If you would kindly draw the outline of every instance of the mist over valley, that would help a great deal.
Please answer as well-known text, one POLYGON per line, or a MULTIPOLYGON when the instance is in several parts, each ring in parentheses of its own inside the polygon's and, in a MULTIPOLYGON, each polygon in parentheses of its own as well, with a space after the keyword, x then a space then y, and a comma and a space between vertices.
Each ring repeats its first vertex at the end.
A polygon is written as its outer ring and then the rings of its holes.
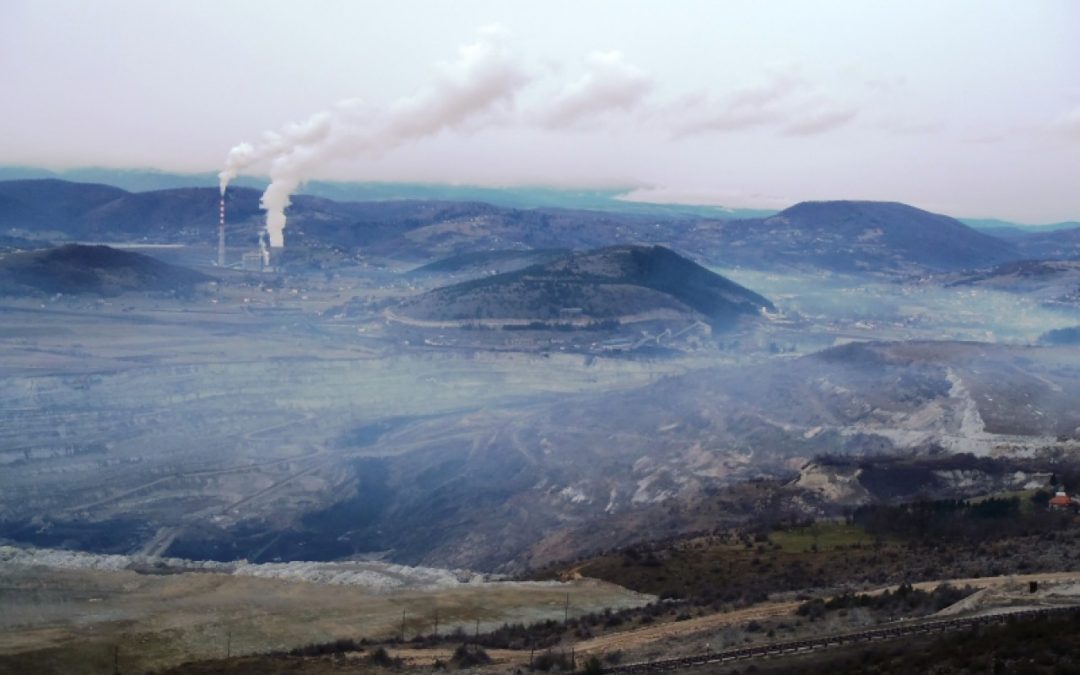
POLYGON ((1080 63, 1080 14, 1063 3, 854 6, 845 0, 680 6, 641 2, 424 5, 338 2, 286 7, 237 0, 207 8, 116 0, 85 6, 16 0, 0 10, 6 141, 0 149, 0 673, 202 674, 519 673, 1065 673, 1080 669, 1080 351, 1080 222, 1075 187, 1080 100, 1066 64, 1080 63))

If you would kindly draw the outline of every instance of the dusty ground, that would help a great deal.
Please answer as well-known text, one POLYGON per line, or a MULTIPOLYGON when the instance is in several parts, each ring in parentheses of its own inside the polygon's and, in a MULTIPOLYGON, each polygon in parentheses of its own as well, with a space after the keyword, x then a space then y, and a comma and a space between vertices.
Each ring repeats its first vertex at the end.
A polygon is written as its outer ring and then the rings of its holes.
POLYGON ((586 580, 565 584, 535 583, 500 583, 472 584, 435 591, 413 590, 382 595, 360 587, 328 585, 207 573, 144 575, 129 571, 68 570, 10 565, 0 569, 0 673, 108 673, 118 646, 121 672, 142 672, 187 661, 225 656, 227 647, 234 654, 290 649, 301 645, 345 638, 387 638, 400 634, 404 615, 405 637, 433 631, 437 611, 440 633, 457 628, 488 630, 507 622, 533 622, 551 618, 562 619, 568 597, 570 615, 611 607, 637 606, 651 599, 615 586, 586 580))
MULTIPOLYGON (((554 651, 575 652, 579 666, 589 656, 605 657, 618 653, 623 662, 644 661, 702 652, 709 648, 720 649, 736 645, 843 632, 865 627, 860 622, 870 619, 854 611, 845 616, 837 615, 814 623, 806 622, 795 614, 799 601, 762 603, 735 611, 640 627, 559 646, 554 651), (773 639, 766 631, 781 626, 789 627, 773 639), (764 627, 755 631, 746 630, 750 622, 758 622, 764 627)), ((955 585, 970 585, 984 590, 958 603, 961 613, 1000 611, 1002 607, 1035 606, 1076 602, 1080 597, 1080 573, 1048 573, 1017 576, 946 580, 955 585), (1037 580, 1040 590, 1035 594, 1029 594, 1028 583, 1037 580)), ((185 675, 224 672, 247 675, 257 673, 358 673, 373 672, 367 653, 349 652, 341 655, 303 658, 254 658, 196 664, 174 671, 185 675)), ((429 649, 389 648, 390 656, 402 659, 407 666, 427 672, 437 661, 448 662, 453 653, 452 644, 429 649)), ((509 673, 528 665, 530 651, 492 650, 487 651, 493 662, 489 666, 470 669, 477 672, 509 673)), ((921 583, 915 587, 931 590, 944 581, 921 583)), ((871 592, 882 593, 888 588, 880 588, 871 592)))
MULTIPOLYGON (((796 622, 796 613, 801 601, 761 603, 735 611, 704 616, 605 635, 577 643, 574 647, 578 653, 601 656, 615 652, 623 652, 624 660, 635 661, 704 651, 706 644, 717 650, 736 642, 766 642, 768 626, 783 623, 790 625, 796 622), (762 631, 748 632, 744 628, 753 621, 764 625, 762 631)), ((957 587, 968 586, 982 590, 942 612, 944 616, 990 613, 1008 608, 1037 607, 1080 602, 1080 572, 1064 572, 1006 576, 939 580, 912 584, 913 588, 930 591, 945 582, 957 587), (1039 590, 1033 594, 1029 592, 1029 582, 1038 582, 1039 590)), ((847 616, 815 627, 804 626, 791 635, 784 635, 783 639, 797 638, 802 634, 820 634, 856 629, 865 618, 856 611, 847 616)), ((879 594, 897 587, 891 586, 872 590, 868 594, 879 594)))
POLYGON ((674 637, 706 632, 734 625, 773 618, 793 615, 801 602, 773 602, 759 604, 729 612, 708 615, 683 621, 654 625, 623 632, 604 635, 577 643, 575 649, 584 654, 602 654, 615 651, 628 651, 636 649, 646 644, 665 640, 674 637))

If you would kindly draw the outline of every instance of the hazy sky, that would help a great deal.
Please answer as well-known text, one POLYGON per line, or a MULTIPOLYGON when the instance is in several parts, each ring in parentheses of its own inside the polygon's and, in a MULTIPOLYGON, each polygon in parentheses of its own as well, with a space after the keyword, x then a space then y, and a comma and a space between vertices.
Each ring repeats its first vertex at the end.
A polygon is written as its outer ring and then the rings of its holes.
POLYGON ((779 208, 804 199, 854 198, 896 200, 957 216, 993 216, 1035 223, 1080 218, 1080 2, 1061 1, 641 2, 464 2, 221 2, 0 0, 0 81, 6 94, 0 107, 0 164, 128 166, 190 171, 220 170, 230 149, 243 140, 268 151, 247 169, 263 175, 279 168, 293 178, 633 187, 639 199, 779 208), (285 166, 269 151, 297 140, 285 166))

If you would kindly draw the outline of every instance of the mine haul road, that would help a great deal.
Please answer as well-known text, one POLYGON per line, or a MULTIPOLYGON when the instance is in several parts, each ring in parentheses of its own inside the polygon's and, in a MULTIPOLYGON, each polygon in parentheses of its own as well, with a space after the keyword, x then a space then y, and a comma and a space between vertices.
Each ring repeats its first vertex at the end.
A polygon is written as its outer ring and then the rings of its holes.
MULTIPOLYGON (((1010 618, 1026 618, 1080 611, 1080 595, 1076 604, 1068 603, 1035 607, 1030 605, 986 607, 972 614, 949 616, 935 615, 883 624, 860 631, 840 632, 798 640, 764 643, 682 657, 644 662, 633 662, 607 667, 602 671, 608 673, 669 671, 765 657, 778 658, 862 643, 922 635, 933 636, 949 630, 1004 621, 1010 618)), ((739 624, 794 615, 801 601, 761 603, 737 610, 608 634, 566 645, 560 649, 574 652, 580 665, 586 657, 637 649, 652 643, 677 638, 685 638, 739 624)), ((948 579, 914 583, 913 588, 929 591, 944 583, 956 586, 970 586, 979 590, 1010 585, 1025 589, 1030 582, 1072 582, 1080 584, 1080 572, 1051 572, 1022 575, 948 579)), ((402 658, 412 666, 430 665, 435 659, 448 661, 453 653, 447 649, 402 648, 390 650, 393 656, 402 658)), ((488 650, 495 663, 522 667, 529 663, 530 651, 510 650, 488 650)), ((859 592, 874 595, 897 589, 898 584, 859 592)))
POLYGON ((817 650, 920 635, 931 635, 974 626, 1005 622, 1018 618, 1032 618, 1080 612, 1080 605, 1064 605, 1034 609, 1019 609, 969 617, 896 623, 864 631, 843 633, 792 641, 780 642, 738 648, 684 657, 619 665, 601 669, 602 673, 624 673, 666 671, 680 671, 689 668, 764 657, 779 657, 810 653, 817 650))
MULTIPOLYGON (((762 602, 742 609, 604 635, 576 643, 573 647, 577 654, 587 656, 637 648, 649 643, 676 637, 684 637, 751 621, 793 616, 802 602, 762 602)), ((999 617, 1044 611, 1024 606, 1011 611, 998 610, 997 614, 937 619, 931 617, 882 625, 860 633, 844 633, 785 643, 764 644, 733 650, 723 659, 748 658, 805 652, 809 648, 792 645, 815 642, 813 649, 828 646, 832 647, 872 639, 886 639, 959 627, 954 622, 969 625, 988 622, 999 617)), ((1030 582, 1040 583, 1073 581, 1080 582, 1080 572, 1052 572, 1021 575, 950 579, 913 583, 912 588, 928 591, 946 583, 956 587, 970 586, 977 589, 1014 585, 1026 586, 1030 582)), ((605 672, 632 672, 646 670, 674 670, 684 667, 720 662, 715 659, 728 652, 714 652, 680 659, 657 661, 651 664, 627 664, 605 670, 605 672)), ((897 590, 898 584, 864 592, 873 595, 897 590)), ((1080 597, 1077 604, 1050 608, 1046 611, 1080 610, 1080 597)))

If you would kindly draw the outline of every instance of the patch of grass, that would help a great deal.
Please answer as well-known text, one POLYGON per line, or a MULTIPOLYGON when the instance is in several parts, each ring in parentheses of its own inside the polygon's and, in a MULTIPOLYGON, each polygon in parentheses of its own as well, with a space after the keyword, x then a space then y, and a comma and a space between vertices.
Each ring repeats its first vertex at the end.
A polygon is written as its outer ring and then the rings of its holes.
POLYGON ((690 600, 699 605, 745 604, 764 600, 770 593, 830 586, 869 576, 871 581, 883 582, 894 576, 886 571, 898 567, 899 554, 890 554, 897 547, 874 545, 869 536, 849 527, 838 529, 826 524, 819 538, 819 550, 812 550, 813 536, 808 529, 787 539, 788 551, 761 535, 757 538, 744 537, 740 546, 732 547, 728 541, 706 542, 688 545, 671 545, 655 549, 635 548, 595 558, 579 566, 581 575, 603 579, 639 591, 656 595, 663 599, 690 600))
POLYGON ((1016 498, 1020 500, 1019 508, 1021 514, 1026 515, 1030 514, 1034 512, 1035 505, 1031 498, 1039 491, 1031 488, 1031 490, 1026 490, 1006 491, 973 498, 969 499, 968 502, 974 504, 980 503, 992 499, 1009 499, 1016 498))
POLYGON ((770 542, 780 547, 783 552, 829 551, 856 545, 868 545, 874 542, 874 537, 870 535, 860 526, 846 523, 830 523, 824 522, 788 529, 774 531, 769 537, 770 542))
MULTIPOLYGON (((1075 548, 1080 542, 1080 529, 1070 525, 1071 518, 1039 513, 1011 520, 970 520, 977 536, 968 536, 963 529, 951 537, 930 537, 913 524, 915 535, 907 538, 883 528, 880 535, 853 525, 827 523, 765 533, 738 533, 634 547, 602 555, 576 565, 575 570, 584 576, 602 579, 634 590, 717 610, 761 601, 775 593, 856 586, 870 587, 898 583, 1075 569, 1075 548), (986 536, 986 532, 1003 530, 999 536, 986 536), (1041 515, 1054 522, 1040 522, 1041 515)), ((881 508, 874 521, 907 532, 907 526, 890 507, 881 508)), ((668 603, 659 603, 673 615, 674 607, 668 603)))

